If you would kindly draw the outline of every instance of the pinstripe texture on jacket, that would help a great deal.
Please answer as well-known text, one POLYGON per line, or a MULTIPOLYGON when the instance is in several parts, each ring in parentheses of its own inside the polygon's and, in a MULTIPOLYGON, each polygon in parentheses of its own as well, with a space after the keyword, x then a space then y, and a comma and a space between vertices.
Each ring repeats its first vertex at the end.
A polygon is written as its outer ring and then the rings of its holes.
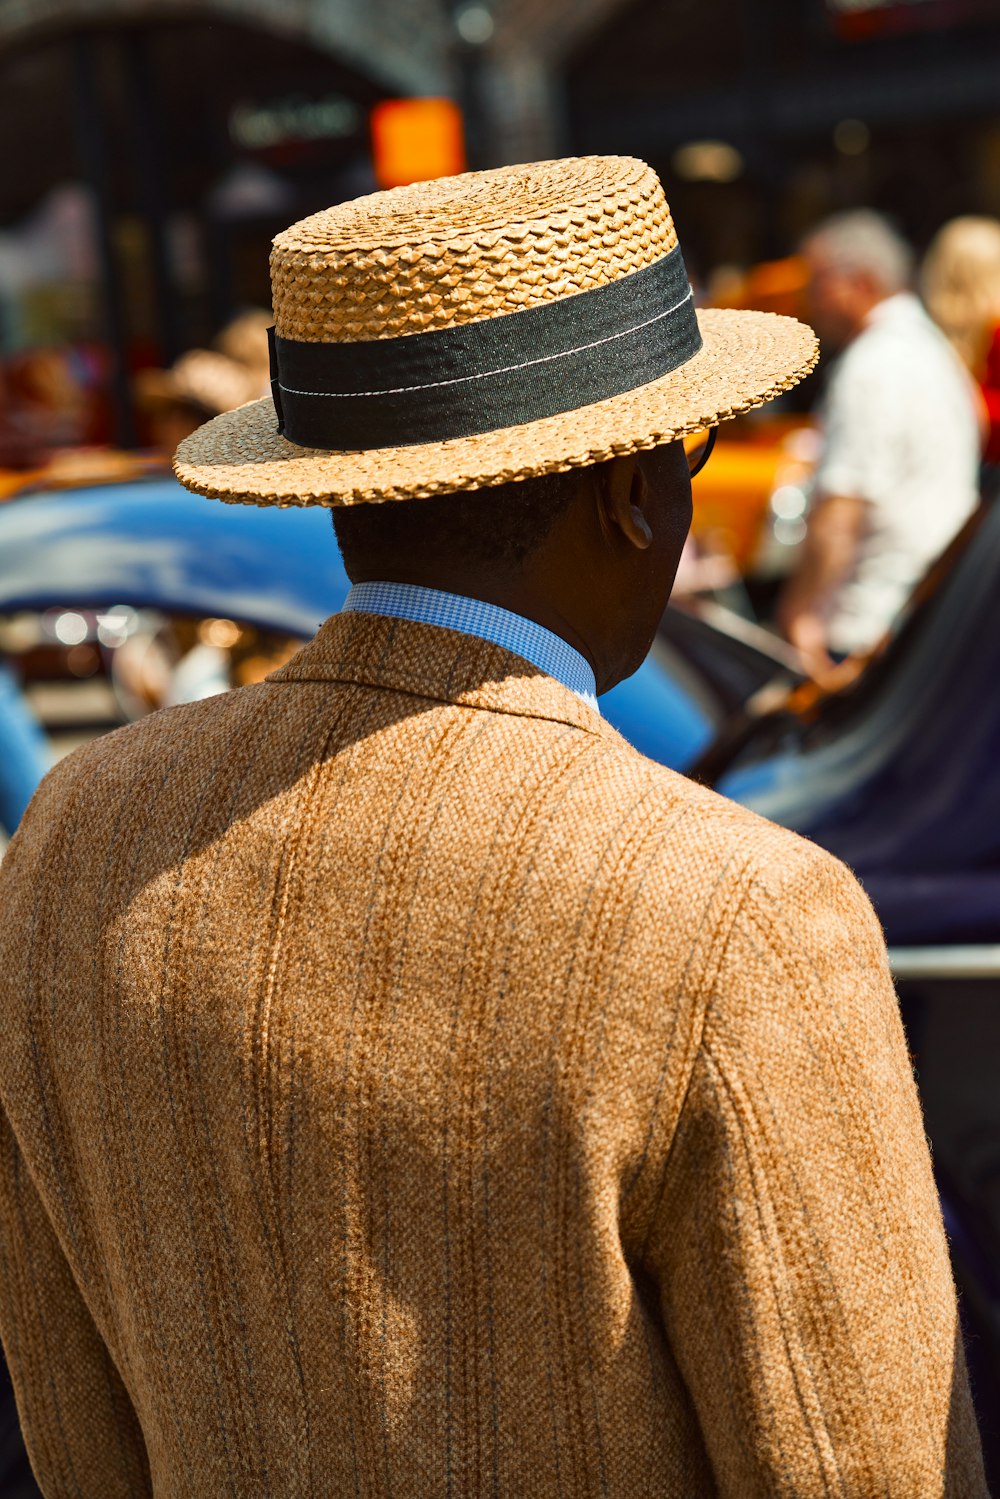
POLYGON ((50 1499, 505 1496, 978 1497, 985 1494, 957 1333, 954 1294, 921 1121, 878 925, 852 876, 826 854, 640 757, 570 692, 497 647, 422 624, 345 614, 265 684, 157 715, 79 751, 50 774, 1 870, 0 1320, 33 1461, 50 1499))

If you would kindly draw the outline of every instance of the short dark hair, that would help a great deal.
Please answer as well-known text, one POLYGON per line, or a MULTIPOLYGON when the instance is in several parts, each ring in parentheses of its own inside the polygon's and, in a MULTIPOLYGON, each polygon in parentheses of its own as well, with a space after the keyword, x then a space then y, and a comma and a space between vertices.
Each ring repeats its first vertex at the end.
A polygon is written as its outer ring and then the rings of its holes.
POLYGON ((489 563, 508 568, 517 567, 542 543, 581 485, 580 468, 484 488, 408 500, 338 506, 332 510, 334 528, 348 575, 353 578, 381 558, 416 557, 430 561, 448 560, 476 564, 489 563))

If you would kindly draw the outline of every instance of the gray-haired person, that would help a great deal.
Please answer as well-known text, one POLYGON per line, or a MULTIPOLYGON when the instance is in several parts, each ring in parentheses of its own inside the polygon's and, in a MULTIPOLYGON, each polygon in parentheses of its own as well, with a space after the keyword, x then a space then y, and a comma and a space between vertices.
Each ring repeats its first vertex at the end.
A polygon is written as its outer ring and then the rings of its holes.
POLYGON ((972 386, 949 345, 909 289, 914 257, 908 245, 880 215, 862 209, 826 219, 805 241, 812 319, 825 339, 843 350, 830 375, 823 411, 824 443, 801 561, 782 598, 778 623, 813 675, 822 675, 833 656, 868 650, 887 629, 925 569, 954 537, 977 503, 979 436, 972 386))

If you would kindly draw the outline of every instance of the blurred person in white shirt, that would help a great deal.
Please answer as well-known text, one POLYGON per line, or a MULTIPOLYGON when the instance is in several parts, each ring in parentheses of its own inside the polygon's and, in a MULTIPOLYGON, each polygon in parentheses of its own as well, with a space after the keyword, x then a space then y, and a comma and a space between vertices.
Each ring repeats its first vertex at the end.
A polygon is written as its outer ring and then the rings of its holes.
POLYGON ((823 408, 824 447, 816 475, 802 558, 779 603, 778 624, 812 675, 821 679, 835 658, 870 649, 887 630, 924 571, 954 537, 978 502, 979 428, 973 387, 954 351, 908 288, 913 268, 912 250, 881 216, 867 209, 836 215, 820 225, 805 241, 812 320, 823 337, 842 351, 831 373, 823 408))

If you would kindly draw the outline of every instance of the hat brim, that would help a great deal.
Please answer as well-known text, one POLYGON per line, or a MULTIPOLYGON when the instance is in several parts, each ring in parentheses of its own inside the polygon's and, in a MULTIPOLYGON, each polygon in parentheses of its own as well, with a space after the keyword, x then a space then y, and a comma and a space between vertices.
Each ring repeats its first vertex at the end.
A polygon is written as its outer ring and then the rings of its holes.
POLYGON ((519 426, 441 442, 349 452, 302 448, 278 435, 272 400, 261 399, 212 419, 181 443, 174 460, 174 472, 184 486, 205 496, 232 503, 287 506, 352 504, 397 500, 486 487, 596 463, 667 443, 757 407, 798 383, 815 365, 819 347, 811 329, 794 319, 774 314, 709 308, 698 313, 704 347, 690 361, 661 379, 606 400, 519 426))

